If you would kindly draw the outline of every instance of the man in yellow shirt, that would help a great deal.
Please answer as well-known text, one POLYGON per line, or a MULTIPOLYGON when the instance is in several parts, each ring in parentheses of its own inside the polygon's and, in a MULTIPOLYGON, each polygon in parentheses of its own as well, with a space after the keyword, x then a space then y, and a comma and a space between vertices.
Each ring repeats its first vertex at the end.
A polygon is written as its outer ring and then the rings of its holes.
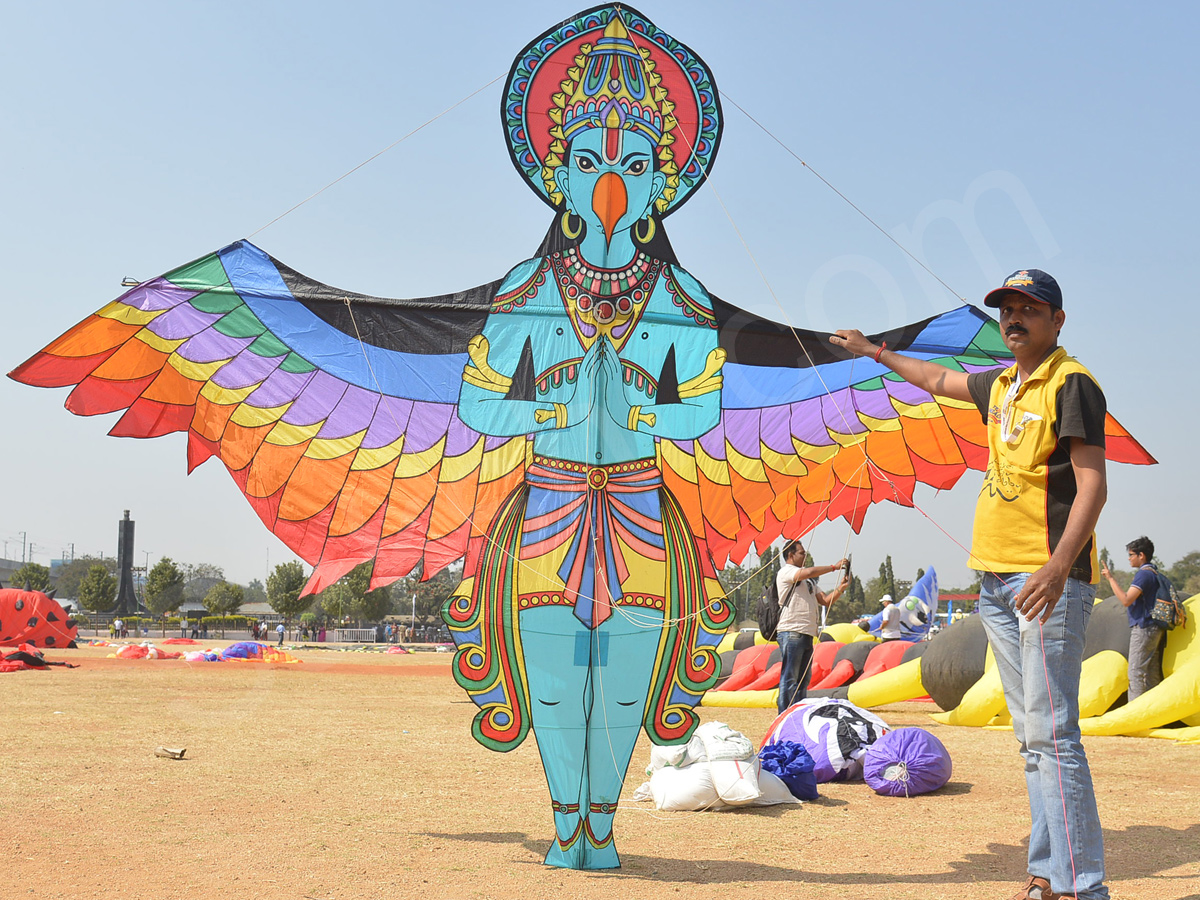
POLYGON ((988 429, 989 460, 976 508, 970 566, 982 572, 980 611, 998 666, 1025 766, 1032 821, 1027 882, 1013 900, 1100 900, 1109 896, 1104 880, 1103 842, 1091 777, 1078 726, 1078 692, 1085 633, 1099 576, 1094 528, 1106 498, 1104 435, 1105 398, 1090 373, 1057 345, 1065 318, 1061 291, 1055 279, 1038 269, 1016 271, 984 299, 987 306, 997 308, 1004 341, 1016 361, 1010 368, 969 374, 876 346, 858 331, 837 331, 829 341, 855 355, 868 356, 928 393, 976 404, 988 429))

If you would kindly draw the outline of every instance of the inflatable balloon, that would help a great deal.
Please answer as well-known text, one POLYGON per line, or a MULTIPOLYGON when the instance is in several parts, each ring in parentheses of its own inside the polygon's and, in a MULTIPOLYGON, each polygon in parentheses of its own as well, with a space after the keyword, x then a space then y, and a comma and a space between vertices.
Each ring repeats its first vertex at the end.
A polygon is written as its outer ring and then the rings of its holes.
POLYGON ((861 674, 869 656, 878 645, 866 642, 855 642, 841 646, 833 661, 833 664, 828 674, 818 682, 812 684, 813 690, 819 690, 843 686, 850 683, 861 674))
POLYGON ((16 646, 27 644, 33 647, 54 648, 74 647, 78 632, 77 624, 56 600, 40 591, 0 588, 0 646, 16 646))
POLYGON ((900 641, 889 641, 878 645, 872 648, 864 663, 859 677, 863 680, 895 667, 902 661, 913 644, 900 641))
POLYGON ((857 681, 848 687, 846 697, 851 703, 864 708, 870 708, 922 697, 927 693, 923 685, 922 678, 921 659, 917 657, 870 678, 857 681))
POLYGON ((983 676, 985 659, 988 644, 982 621, 978 615, 970 615, 952 624, 931 640, 921 659, 921 679, 925 689, 939 707, 944 710, 951 710, 958 706, 966 692, 983 676))

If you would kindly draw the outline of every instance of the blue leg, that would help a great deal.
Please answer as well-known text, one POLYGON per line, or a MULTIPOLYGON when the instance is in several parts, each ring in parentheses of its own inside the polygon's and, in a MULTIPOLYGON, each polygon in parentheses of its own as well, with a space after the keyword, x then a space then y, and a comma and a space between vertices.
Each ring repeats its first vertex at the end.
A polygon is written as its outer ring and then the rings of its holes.
POLYGON ((592 869, 617 867, 620 863, 612 838, 612 818, 641 724, 661 627, 661 616, 640 611, 618 612, 595 630, 584 627, 569 608, 545 607, 521 612, 519 623, 532 706, 532 721, 554 807, 556 839, 545 859, 546 865, 592 869))

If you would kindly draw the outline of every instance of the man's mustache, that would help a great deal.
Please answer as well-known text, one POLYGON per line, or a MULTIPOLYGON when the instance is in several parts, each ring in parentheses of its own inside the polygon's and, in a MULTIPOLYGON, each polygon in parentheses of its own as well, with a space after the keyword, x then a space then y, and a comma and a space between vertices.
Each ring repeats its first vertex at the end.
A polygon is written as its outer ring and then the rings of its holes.
POLYGON ((1006 329, 1005 334, 1010 335, 1015 333, 1024 334, 1028 334, 1027 329, 1020 325, 1016 324, 1012 324, 1006 329))

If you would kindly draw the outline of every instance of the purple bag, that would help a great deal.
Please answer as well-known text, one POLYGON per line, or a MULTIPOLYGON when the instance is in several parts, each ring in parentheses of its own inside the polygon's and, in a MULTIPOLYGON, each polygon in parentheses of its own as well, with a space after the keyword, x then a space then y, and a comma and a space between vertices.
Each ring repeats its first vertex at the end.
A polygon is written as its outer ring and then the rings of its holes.
POLYGON ((870 746, 863 757, 864 781, 878 793, 890 796, 911 796, 935 791, 948 783, 952 773, 952 761, 943 744, 931 733, 915 726, 891 730, 870 746))

